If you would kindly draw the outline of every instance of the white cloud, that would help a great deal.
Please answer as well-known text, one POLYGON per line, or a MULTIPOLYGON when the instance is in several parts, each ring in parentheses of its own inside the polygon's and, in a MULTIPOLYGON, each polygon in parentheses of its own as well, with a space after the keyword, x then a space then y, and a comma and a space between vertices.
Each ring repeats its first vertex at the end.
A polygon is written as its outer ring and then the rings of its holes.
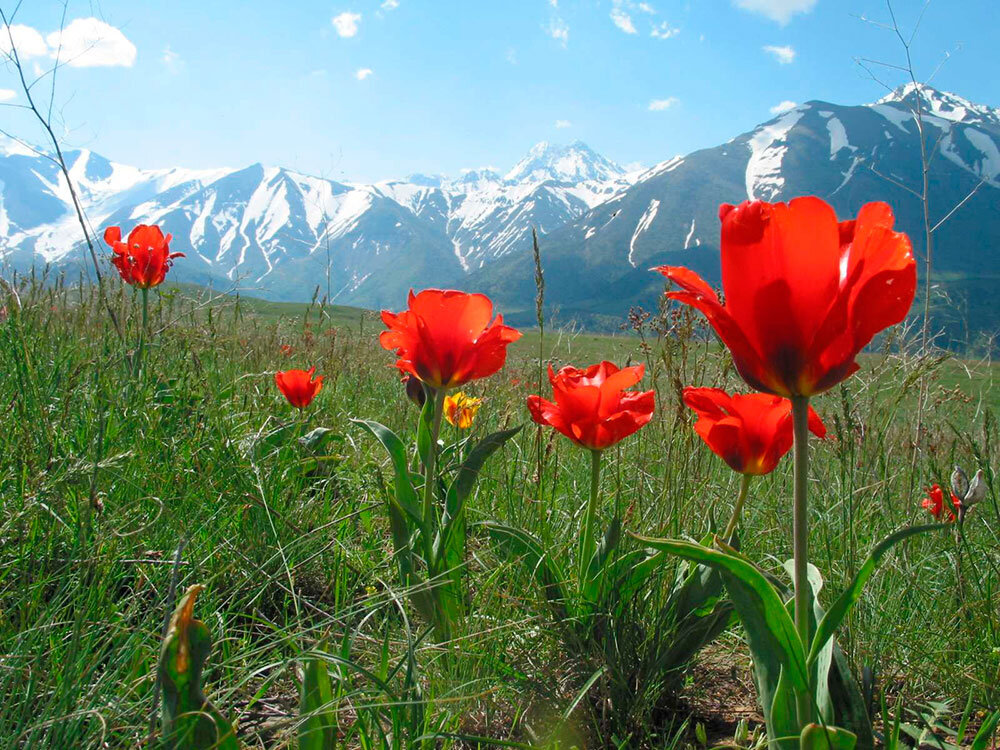
POLYGON ((551 7, 556 8, 558 7, 558 0, 549 0, 551 7))
POLYGON ((357 34, 359 23, 362 17, 360 13, 354 13, 346 11, 330 19, 332 24, 336 30, 339 36, 346 38, 353 37, 357 34))
POLYGON ((19 24, 14 24, 9 27, 10 35, 6 26, 0 28, 0 52, 6 55, 10 55, 11 51, 10 37, 12 37, 18 55, 21 60, 25 60, 46 55, 48 51, 48 47, 41 33, 32 27, 19 24))
POLYGON ((563 129, 571 127, 573 125, 570 121, 563 119, 559 119, 555 121, 554 127, 558 129, 563 129))
POLYGON ((637 32, 630 16, 620 7, 616 7, 612 9, 610 16, 615 26, 627 34, 636 34, 637 32))
POLYGON ((569 30, 568 24, 560 18, 556 17, 551 20, 548 26, 545 30, 550 37, 559 42, 564 49, 568 46, 569 30))
POLYGON ((73 67, 130 67, 134 64, 137 54, 137 48, 119 29, 93 17, 73 19, 63 30, 47 34, 46 41, 50 49, 50 57, 56 58, 73 67))
POLYGON ((373 74, 373 70, 370 68, 360 68, 354 74, 356 79, 360 81, 364 80, 373 74))
POLYGON ((797 103, 789 100, 785 100, 774 106, 770 107, 770 113, 774 115, 778 115, 788 111, 796 107, 797 103))
POLYGON ((651 37, 659 39, 668 39, 678 34, 680 29, 671 27, 668 22, 664 21, 652 28, 651 33, 651 37))
POLYGON ((767 53, 772 55, 780 65, 784 65, 791 64, 794 60, 796 56, 795 50, 790 46, 780 46, 768 45, 761 48, 767 53))
POLYGON ((671 96, 664 99, 651 100, 648 106, 648 111, 664 111, 679 103, 679 98, 671 96))
POLYGON ((513 48, 508 48, 505 54, 505 58, 508 63, 512 65, 518 65, 517 50, 513 48))
POLYGON ((0 89, 0 102, 9 101, 15 98, 17 95, 15 91, 10 89, 0 89))
POLYGON ((384 0, 381 5, 382 9, 387 11, 396 10, 399 6, 399 0, 384 0))
POLYGON ((810 12, 816 4, 816 0, 733 0, 734 4, 740 8, 752 12, 761 14, 783 25, 787 24, 795 14, 810 12))
POLYGON ((637 6, 638 9, 643 12, 649 14, 655 14, 656 12, 654 7, 648 3, 644 2, 640 2, 637 6))

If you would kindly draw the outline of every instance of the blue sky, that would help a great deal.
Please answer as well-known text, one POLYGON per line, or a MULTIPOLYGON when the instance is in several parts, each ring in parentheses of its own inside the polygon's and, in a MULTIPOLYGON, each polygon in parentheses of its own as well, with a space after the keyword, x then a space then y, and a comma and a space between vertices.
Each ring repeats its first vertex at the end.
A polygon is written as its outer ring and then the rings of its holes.
MULTIPOLYGON (((869 102, 885 93, 853 61, 857 56, 900 62, 901 49, 890 33, 858 18, 888 21, 885 0, 289 0, 285 2, 70 0, 63 49, 78 49, 74 64, 59 70, 56 102, 65 141, 140 167, 242 166, 259 160, 337 179, 374 180, 417 172, 457 174, 463 168, 491 165, 506 170, 537 141, 568 142, 579 139, 621 164, 653 162, 722 142, 766 120, 779 103, 822 99, 840 103, 869 102)), ((948 54, 932 84, 985 104, 1000 106, 1000 80, 996 55, 996 0, 934 0, 927 8, 913 47, 918 74, 929 75, 948 54)), ((53 0, 34 0, 17 12, 18 46, 34 52, 27 67, 48 67, 62 4, 53 0)), ((22 110, 0 108, 0 127, 37 140, 22 110)), ((899 22, 909 30, 925 4, 922 0, 894 0, 899 22)), ((24 103, 10 71, 0 67, 0 101, 24 103)), ((899 72, 883 71, 888 82, 900 83, 899 72)), ((0 9, 13 10, 12 0, 0 0, 0 9)))

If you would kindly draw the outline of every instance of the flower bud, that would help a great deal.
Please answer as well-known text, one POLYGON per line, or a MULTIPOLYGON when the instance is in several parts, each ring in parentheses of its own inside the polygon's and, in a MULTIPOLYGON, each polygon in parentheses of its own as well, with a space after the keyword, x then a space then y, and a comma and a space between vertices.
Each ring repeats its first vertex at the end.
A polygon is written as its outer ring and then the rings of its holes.
POLYGON ((985 498, 987 487, 983 472, 980 468, 976 473, 972 481, 964 498, 963 503, 964 507, 970 507, 980 502, 985 498))
POLYGON ((965 498, 969 489, 969 481, 967 475, 961 467, 956 465, 951 476, 951 487, 953 494, 960 498, 965 498))
POLYGON ((409 399, 420 408, 422 408, 426 399, 423 383, 416 377, 406 374, 402 379, 405 386, 406 394, 409 399))

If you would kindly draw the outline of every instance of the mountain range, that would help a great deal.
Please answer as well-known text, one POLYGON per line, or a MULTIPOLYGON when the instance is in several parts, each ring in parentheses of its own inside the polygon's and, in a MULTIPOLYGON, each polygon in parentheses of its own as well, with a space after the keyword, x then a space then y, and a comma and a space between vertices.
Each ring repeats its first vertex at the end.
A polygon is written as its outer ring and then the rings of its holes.
MULTIPOLYGON (((539 232, 549 307, 562 320, 574 319, 592 328, 615 327, 632 305, 655 306, 663 281, 647 268, 664 263, 689 265, 715 284, 719 281, 717 207, 751 198, 775 201, 812 193, 830 202, 841 217, 853 216, 867 200, 888 201, 921 257, 924 249, 922 203, 914 193, 921 185, 920 139, 912 109, 920 105, 925 144, 932 153, 928 194, 934 223, 962 204, 934 234, 934 282, 942 321, 954 339, 1000 329, 1000 309, 988 301, 1000 273, 1000 109, 969 102, 955 94, 907 85, 872 103, 845 106, 815 100, 798 105, 723 144, 629 172, 578 141, 567 146, 539 143, 505 174, 490 168, 469 170, 456 177, 420 175, 368 184, 341 182, 257 163, 241 169, 146 170, 113 162, 85 149, 64 154, 86 214, 94 227, 156 223, 175 236, 170 249, 187 253, 170 272, 173 279, 229 288, 234 285, 272 299, 307 300, 317 288, 335 303, 398 308, 410 287, 443 286, 488 292, 513 322, 534 319, 534 273, 530 229, 539 232)), ((53 162, 20 142, 0 137, 0 253, 6 266, 21 270, 44 262, 65 266, 85 259, 67 185, 53 162)))

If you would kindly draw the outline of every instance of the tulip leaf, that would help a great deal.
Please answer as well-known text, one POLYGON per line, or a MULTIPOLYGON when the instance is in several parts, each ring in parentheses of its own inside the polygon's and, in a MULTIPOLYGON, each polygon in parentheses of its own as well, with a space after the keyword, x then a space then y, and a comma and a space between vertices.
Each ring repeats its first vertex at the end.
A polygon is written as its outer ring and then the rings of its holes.
MULTIPOLYGON (((799 634, 778 593, 763 574, 748 560, 736 554, 724 552, 680 539, 655 539, 635 535, 638 540, 650 547, 710 566, 720 572, 749 638, 755 661, 762 655, 777 658, 782 666, 788 669, 788 675, 794 690, 806 690, 808 683, 805 670, 805 654, 799 634)), ((776 685, 778 674, 774 673, 774 681, 776 685)))
POLYGON ((306 659, 301 689, 300 704, 300 721, 298 729, 299 750, 334 750, 336 746, 336 714, 333 704, 333 697, 330 677, 325 659, 315 658, 306 659))
POLYGON ((232 724, 203 694, 201 681, 206 661, 212 647, 212 638, 204 623, 193 618, 195 599, 204 586, 194 585, 189 587, 179 601, 171 617, 162 643, 158 666, 158 676, 163 692, 161 716, 163 735, 167 747, 173 750, 199 750, 210 748, 221 750, 237 750, 238 744, 232 724))
MULTIPOLYGON (((810 683, 813 687, 815 703, 822 721, 828 724, 834 723, 834 710, 829 688, 829 675, 833 657, 834 642, 831 638, 817 653, 817 658, 808 662, 810 683)), ((820 570, 810 563, 807 567, 807 572, 810 619, 809 627, 810 637, 815 635, 818 623, 824 615, 819 599, 819 593, 823 587, 824 583, 820 570)), ((794 578, 794 560, 785 560, 783 567, 790 578, 794 578)), ((785 607, 792 617, 794 612, 794 600, 790 598, 785 607)))
POLYGON ((523 425, 510 429, 493 433, 487 436, 472 449, 459 467, 455 478, 447 492, 445 516, 453 518, 459 514, 465 501, 471 493, 474 487, 480 471, 486 460, 522 429, 523 425))
POLYGON ((736 610, 745 628, 758 677, 758 686, 765 709, 769 708, 782 668, 786 669, 790 685, 795 692, 806 692, 808 688, 804 649, 794 624, 777 592, 761 571, 746 559, 734 553, 724 552, 683 540, 655 539, 634 535, 641 542, 653 548, 710 566, 720 572, 736 610))
POLYGON ((788 671, 781 666, 777 683, 773 693, 770 697, 770 705, 764 704, 767 718, 766 725, 771 750, 795 750, 798 744, 801 724, 798 718, 795 696, 788 678, 788 671))
POLYGON ((303 437, 298 438, 298 442, 308 449, 315 452, 322 448, 328 441, 342 442, 344 438, 331 428, 321 427, 317 427, 307 433, 303 437))
POLYGON ((857 737, 848 730, 828 725, 824 726, 810 722, 802 731, 799 740, 799 750, 853 750, 857 742, 857 737))
POLYGON ((601 588, 604 584, 604 578, 602 574, 610 558, 616 550, 621 537, 621 518, 616 515, 612 520, 597 546, 586 568, 586 575, 582 583, 582 592, 584 599, 592 603, 596 603, 599 597, 601 588))
POLYGON ((417 447, 420 458, 424 466, 428 465, 433 440, 432 436, 436 405, 436 393, 424 384, 425 400, 420 412, 417 434, 417 447))
POLYGON ((946 528, 947 524, 930 524, 905 528, 892 534, 877 545, 859 569, 850 584, 838 598, 819 623, 808 658, 810 663, 818 659, 822 650, 860 596, 864 587, 885 555, 896 543, 916 534, 933 530, 946 528))
POLYGON ((379 440, 388 453, 393 465, 395 482, 395 500, 406 514, 419 524, 423 523, 419 502, 411 481, 407 461, 406 449, 400 438, 388 428, 377 422, 368 420, 352 419, 352 422, 365 428, 379 440))
POLYGON ((992 738, 1000 724, 1000 711, 995 711, 986 718, 974 738, 969 750, 987 750, 990 744, 992 738))
POLYGON ((621 599, 628 599, 643 586, 650 576, 665 564, 667 557, 666 553, 658 551, 652 554, 643 555, 639 552, 634 552, 619 559, 619 566, 626 569, 616 577, 616 584, 621 594, 621 599), (633 561, 638 557, 642 558, 635 562, 633 561))
POLYGON ((561 625, 568 617, 566 608, 569 602, 562 586, 567 579, 564 572, 556 559, 547 552, 539 539, 526 531, 491 521, 483 521, 480 525, 485 528, 492 538, 502 546, 511 558, 520 559, 530 573, 540 585, 543 594, 552 609, 555 621, 561 625))
POLYGON ((828 683, 830 697, 834 710, 836 723, 857 735, 860 748, 874 748, 874 737, 867 703, 852 673, 845 654, 833 638, 833 661, 829 672, 828 683))

